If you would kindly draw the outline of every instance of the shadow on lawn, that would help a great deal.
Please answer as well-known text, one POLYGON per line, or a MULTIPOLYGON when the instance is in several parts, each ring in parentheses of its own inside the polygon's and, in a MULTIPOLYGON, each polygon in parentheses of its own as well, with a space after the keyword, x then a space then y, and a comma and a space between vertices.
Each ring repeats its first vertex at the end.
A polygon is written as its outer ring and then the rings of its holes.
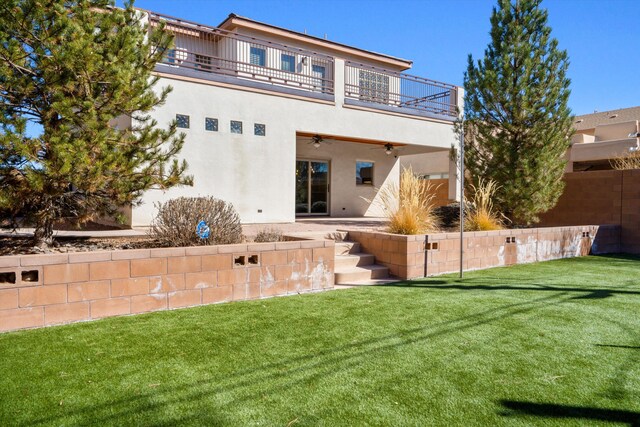
MULTIPOLYGON (((130 391, 127 395, 74 408, 70 405, 60 408, 60 413, 52 416, 29 420, 27 424, 42 423, 63 424, 70 419, 81 424, 89 421, 93 424, 126 424, 134 414, 140 419, 145 419, 145 413, 153 425, 159 425, 154 412, 168 413, 195 402, 208 400, 210 418, 203 418, 220 424, 214 412, 229 411, 225 408, 242 408, 245 403, 261 400, 299 385, 332 376, 339 372, 360 366, 364 360, 373 354, 396 350, 406 346, 429 341, 439 337, 480 326, 513 316, 533 311, 548 306, 568 302, 567 293, 560 292, 555 294, 480 311, 455 319, 436 323, 425 327, 413 328, 382 336, 341 345, 311 354, 291 358, 275 363, 270 363, 202 380, 163 388, 161 384, 151 392, 144 389, 130 391), (225 392, 226 396, 213 397, 225 392), (260 383, 266 387, 256 389, 260 383)), ((188 418, 173 418, 167 424, 183 423, 194 419, 187 413, 188 418)), ((129 373, 119 371, 118 376, 126 377, 129 373)), ((200 368, 206 368, 204 363, 200 368)))
POLYGON ((502 400, 500 403, 507 411, 501 415, 509 416, 518 415, 532 415, 547 418, 569 418, 585 420, 602 421, 622 423, 626 423, 633 427, 640 427, 640 412, 621 410, 585 407, 546 403, 538 403, 506 400, 502 400))
MULTIPOLYGON (((494 283, 497 281, 505 282, 504 278, 475 278, 471 279, 455 280, 455 282, 438 279, 433 279, 417 280, 410 282, 406 282, 377 285, 379 287, 397 287, 433 289, 443 290, 480 291, 545 291, 556 292, 581 293, 571 299, 602 299, 611 297, 615 295, 640 295, 640 290, 630 290, 615 288, 600 288, 578 287, 558 286, 532 283, 508 285, 485 285, 480 283, 494 283)), ((631 283, 632 286, 637 283, 631 283)))

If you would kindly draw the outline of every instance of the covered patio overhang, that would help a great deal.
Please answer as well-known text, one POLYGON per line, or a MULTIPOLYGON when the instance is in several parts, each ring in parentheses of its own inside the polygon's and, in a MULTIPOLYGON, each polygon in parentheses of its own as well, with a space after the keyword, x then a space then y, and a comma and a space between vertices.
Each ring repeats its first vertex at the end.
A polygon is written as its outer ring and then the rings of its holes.
MULTIPOLYGON (((365 217, 384 217, 384 210, 379 192, 382 188, 399 183, 401 168, 400 159, 405 156, 427 155, 431 153, 447 153, 450 147, 438 146, 439 141, 434 141, 431 146, 426 136, 424 145, 391 140, 382 140, 341 135, 334 135, 317 132, 299 131, 296 135, 296 216, 365 217)), ((455 165, 452 172, 455 176, 455 165)))

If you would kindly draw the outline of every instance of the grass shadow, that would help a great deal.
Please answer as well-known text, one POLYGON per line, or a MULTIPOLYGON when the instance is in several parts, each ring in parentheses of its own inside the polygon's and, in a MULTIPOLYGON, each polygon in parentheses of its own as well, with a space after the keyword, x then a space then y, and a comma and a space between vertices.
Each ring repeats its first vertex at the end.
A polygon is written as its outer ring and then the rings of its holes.
POLYGON ((640 427, 640 412, 614 409, 609 409, 577 406, 547 403, 539 403, 508 400, 500 401, 501 406, 507 410, 503 415, 505 416, 520 415, 531 415, 546 418, 567 418, 585 420, 625 423, 633 427, 640 427))

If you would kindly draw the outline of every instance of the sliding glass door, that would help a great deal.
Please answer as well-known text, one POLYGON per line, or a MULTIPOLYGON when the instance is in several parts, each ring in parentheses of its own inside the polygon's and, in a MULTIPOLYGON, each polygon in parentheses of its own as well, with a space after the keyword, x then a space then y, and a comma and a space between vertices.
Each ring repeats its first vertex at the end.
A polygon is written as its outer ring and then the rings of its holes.
POLYGON ((325 161, 309 160, 296 160, 296 215, 328 215, 329 193, 329 162, 325 161))

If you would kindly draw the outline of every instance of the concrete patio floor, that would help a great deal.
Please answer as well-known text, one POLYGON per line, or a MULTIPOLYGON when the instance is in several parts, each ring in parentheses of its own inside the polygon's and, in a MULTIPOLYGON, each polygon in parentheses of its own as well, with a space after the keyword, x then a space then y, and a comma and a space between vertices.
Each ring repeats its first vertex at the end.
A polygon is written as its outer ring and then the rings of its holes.
POLYGON ((321 237, 330 236, 339 230, 351 229, 364 230, 381 230, 385 228, 387 220, 385 218, 371 217, 309 217, 307 218, 297 218, 294 223, 253 224, 247 224, 243 225, 243 231, 246 236, 254 236, 261 230, 272 228, 281 230, 284 234, 293 236, 306 237, 321 237))
MULTIPOLYGON (((310 217, 306 218, 298 218, 292 223, 243 224, 243 233, 250 238, 254 237, 260 230, 269 229, 278 229, 287 235, 303 237, 329 237, 338 230, 352 229, 365 230, 384 230, 386 222, 386 218, 370 217, 310 217)), ((58 230, 54 232, 56 236, 64 237, 105 238, 128 237, 141 237, 147 234, 147 228, 92 231, 74 230, 58 230)), ((13 232, 8 229, 0 229, 0 236, 13 236, 17 235, 28 236, 33 235, 33 228, 20 228, 13 232)))

